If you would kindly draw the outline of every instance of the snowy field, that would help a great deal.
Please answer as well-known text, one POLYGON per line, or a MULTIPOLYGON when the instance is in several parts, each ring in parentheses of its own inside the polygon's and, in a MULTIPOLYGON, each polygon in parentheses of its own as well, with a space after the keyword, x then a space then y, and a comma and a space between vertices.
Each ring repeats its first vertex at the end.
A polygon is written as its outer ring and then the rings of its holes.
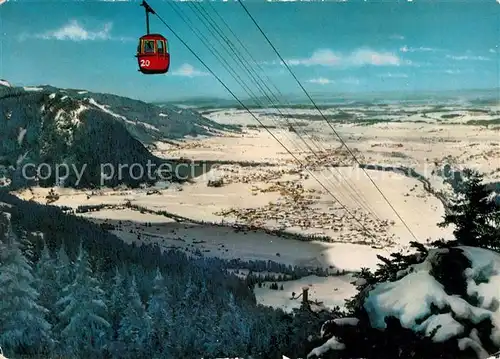
MULTIPOLYGON (((386 256, 394 250, 405 251, 413 239, 425 244, 430 239, 451 238, 451 228, 444 229, 437 227, 445 211, 442 202, 426 190, 420 180, 393 172, 359 169, 326 123, 309 110, 287 111, 295 117, 290 123, 300 123, 291 132, 285 120, 271 115, 272 110, 260 111, 259 117, 292 154, 287 152, 266 130, 255 128, 255 120, 240 111, 219 110, 206 115, 215 121, 242 125, 243 134, 180 141, 176 144, 158 143, 154 152, 158 156, 241 162, 253 162, 256 166, 242 166, 236 163, 221 165, 182 187, 158 188, 158 192, 148 195, 145 190, 109 190, 96 194, 68 189, 56 189, 61 198, 53 204, 75 208, 81 205, 111 204, 119 207, 83 214, 99 222, 123 223, 115 233, 128 242, 138 241, 155 242, 166 248, 176 246, 188 252, 199 249, 203 255, 242 260, 263 259, 288 264, 351 271, 376 267, 378 254, 386 256), (258 231, 246 233, 236 231, 228 226, 235 223, 278 229, 285 228, 294 233, 329 237, 329 243, 317 240, 305 241, 277 237, 258 231), (139 212, 123 207, 127 201, 152 211, 165 211, 198 221, 212 222, 226 226, 180 224, 163 216, 139 212), (223 179, 223 187, 207 187, 208 180, 223 179), (308 165, 307 169, 301 168, 293 157, 308 165), (377 191, 372 179, 390 203, 377 191), (151 221, 152 227, 143 226, 151 221)), ((355 123, 335 124, 335 128, 361 163, 410 167, 428 179, 434 188, 444 191, 449 190, 432 171, 445 162, 479 169, 492 182, 500 177, 499 127, 487 124, 497 119, 500 108, 492 107, 480 112, 451 108, 434 112, 432 106, 402 108, 394 105, 385 107, 385 118, 379 108, 343 108, 344 112, 355 114, 361 120, 367 118, 369 111, 376 112, 377 121, 355 123), (481 121, 480 125, 471 125, 469 121, 481 121)), ((289 300, 290 292, 299 290, 304 284, 312 286, 311 297, 330 306, 337 305, 354 294, 353 288, 344 277, 310 278, 284 283, 285 291, 277 291, 261 288, 256 291, 259 302, 288 309, 296 303, 289 300), (338 288, 332 296, 333 288, 338 288)), ((36 188, 18 193, 21 197, 44 202, 49 189, 36 188)), ((335 115, 335 110, 325 110, 324 114, 335 115)))

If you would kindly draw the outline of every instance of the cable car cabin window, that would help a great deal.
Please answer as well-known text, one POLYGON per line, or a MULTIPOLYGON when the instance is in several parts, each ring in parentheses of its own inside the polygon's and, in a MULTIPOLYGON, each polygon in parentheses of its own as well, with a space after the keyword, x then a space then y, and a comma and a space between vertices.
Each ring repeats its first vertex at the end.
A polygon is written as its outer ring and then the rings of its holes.
POLYGON ((165 53, 165 45, 163 40, 157 40, 157 44, 158 54, 164 55, 165 53))
POLYGON ((144 40, 144 53, 154 54, 155 52, 155 41, 153 40, 144 40))

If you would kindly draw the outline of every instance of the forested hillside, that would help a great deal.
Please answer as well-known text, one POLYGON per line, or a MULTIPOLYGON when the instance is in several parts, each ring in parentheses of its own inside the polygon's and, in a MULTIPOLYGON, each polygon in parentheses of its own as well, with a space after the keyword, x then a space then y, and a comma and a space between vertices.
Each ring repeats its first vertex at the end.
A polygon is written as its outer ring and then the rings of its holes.
MULTIPOLYGON (((235 264, 216 259, 199 258, 194 260, 177 251, 161 252, 158 247, 147 245, 136 246, 127 244, 98 226, 81 218, 64 214, 59 208, 22 201, 4 192, 0 192, 1 214, 0 237, 0 295, 2 299, 0 319, 0 343, 7 357, 16 357, 23 354, 33 358, 53 357, 76 358, 201 358, 230 357, 251 355, 255 358, 281 358, 282 353, 293 357, 307 354, 306 338, 323 321, 337 314, 326 311, 315 313, 300 310, 296 316, 281 311, 257 305, 252 290, 254 284, 227 272, 235 264)), ((265 267, 272 268, 273 263, 264 263, 265 267)))

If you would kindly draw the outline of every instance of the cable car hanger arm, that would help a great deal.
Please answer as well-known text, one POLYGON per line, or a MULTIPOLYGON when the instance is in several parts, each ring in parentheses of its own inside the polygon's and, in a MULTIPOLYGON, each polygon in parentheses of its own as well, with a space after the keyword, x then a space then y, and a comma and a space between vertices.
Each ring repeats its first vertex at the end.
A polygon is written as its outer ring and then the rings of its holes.
POLYGON ((149 17, 149 13, 156 15, 155 11, 153 10, 147 2, 143 0, 140 6, 142 6, 145 8, 146 16, 146 26, 148 36, 150 34, 149 17))

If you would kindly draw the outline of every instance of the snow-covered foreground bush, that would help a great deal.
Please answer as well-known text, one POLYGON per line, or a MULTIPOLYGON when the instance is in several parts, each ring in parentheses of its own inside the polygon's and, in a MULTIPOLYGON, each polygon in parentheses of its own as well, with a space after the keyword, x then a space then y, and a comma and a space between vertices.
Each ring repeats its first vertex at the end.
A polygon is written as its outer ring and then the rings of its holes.
POLYGON ((500 348, 500 254, 486 249, 466 246, 459 246, 449 248, 431 249, 426 254, 421 252, 412 256, 416 263, 394 272, 393 278, 377 283, 370 283, 370 275, 360 287, 361 292, 353 303, 356 307, 353 311, 357 318, 328 321, 323 325, 320 335, 324 343, 312 350, 309 357, 314 357, 327 352, 336 352, 335 357, 348 358, 362 357, 373 358, 470 358, 486 359, 500 348))

